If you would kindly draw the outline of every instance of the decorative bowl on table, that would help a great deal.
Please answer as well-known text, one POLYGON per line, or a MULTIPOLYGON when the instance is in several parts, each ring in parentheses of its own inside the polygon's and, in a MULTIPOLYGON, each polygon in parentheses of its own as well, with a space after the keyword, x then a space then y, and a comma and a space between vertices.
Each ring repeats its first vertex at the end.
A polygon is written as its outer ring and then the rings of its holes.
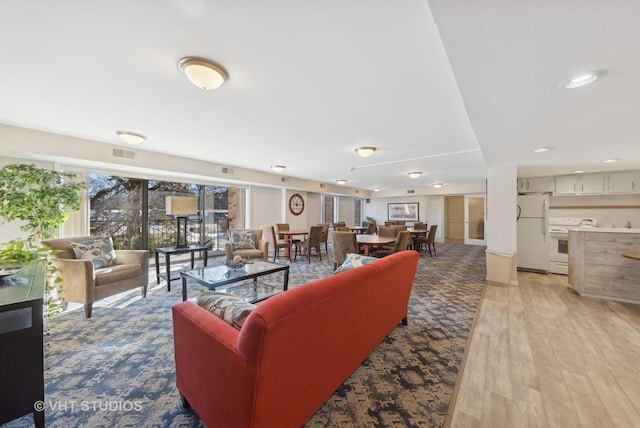
POLYGON ((229 269, 234 270, 242 270, 247 262, 248 264, 248 260, 244 259, 242 259, 238 261, 234 260, 228 260, 224 263, 229 269))

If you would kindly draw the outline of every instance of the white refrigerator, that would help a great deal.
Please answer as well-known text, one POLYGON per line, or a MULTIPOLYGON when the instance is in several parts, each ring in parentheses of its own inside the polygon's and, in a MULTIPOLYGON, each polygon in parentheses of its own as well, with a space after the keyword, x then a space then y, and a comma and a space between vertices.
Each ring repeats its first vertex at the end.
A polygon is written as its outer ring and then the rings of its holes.
POLYGON ((517 212, 518 216, 517 225, 517 269, 524 270, 548 273, 549 261, 548 226, 547 221, 549 202, 549 195, 543 194, 533 194, 531 195, 518 195, 518 203, 517 212))

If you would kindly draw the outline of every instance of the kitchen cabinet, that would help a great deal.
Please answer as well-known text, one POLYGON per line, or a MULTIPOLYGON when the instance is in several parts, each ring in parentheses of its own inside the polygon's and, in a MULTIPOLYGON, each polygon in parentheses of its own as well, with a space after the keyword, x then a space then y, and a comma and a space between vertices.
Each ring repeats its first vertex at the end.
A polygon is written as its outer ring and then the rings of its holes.
POLYGON ((579 185, 576 189, 578 194, 600 194, 604 193, 605 187, 605 181, 606 173, 593 173, 591 174, 583 174, 579 176, 579 185))
POLYGON ((534 177, 530 178, 524 178, 518 179, 518 193, 537 193, 552 192, 554 189, 554 182, 553 177, 534 177))
POLYGON ((575 195, 577 187, 577 175, 566 175, 562 176, 555 176, 555 186, 554 195, 575 195))
POLYGON ((616 194, 628 194, 637 192, 639 173, 638 171, 622 171, 618 172, 610 172, 608 175, 608 182, 607 193, 616 194))

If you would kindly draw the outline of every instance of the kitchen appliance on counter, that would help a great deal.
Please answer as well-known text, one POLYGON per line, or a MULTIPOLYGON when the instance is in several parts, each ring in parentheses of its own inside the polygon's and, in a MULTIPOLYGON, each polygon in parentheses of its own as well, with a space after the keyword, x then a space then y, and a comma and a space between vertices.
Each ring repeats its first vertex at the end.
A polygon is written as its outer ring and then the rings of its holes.
POLYGON ((518 270, 523 270, 546 273, 549 267, 549 255, 548 228, 547 219, 549 203, 549 195, 545 194, 530 194, 526 195, 518 195, 517 218, 517 266, 518 270))
POLYGON ((568 231, 572 229, 587 227, 593 228, 597 226, 597 222, 595 218, 577 218, 553 217, 548 219, 549 249, 549 273, 568 275, 568 231))

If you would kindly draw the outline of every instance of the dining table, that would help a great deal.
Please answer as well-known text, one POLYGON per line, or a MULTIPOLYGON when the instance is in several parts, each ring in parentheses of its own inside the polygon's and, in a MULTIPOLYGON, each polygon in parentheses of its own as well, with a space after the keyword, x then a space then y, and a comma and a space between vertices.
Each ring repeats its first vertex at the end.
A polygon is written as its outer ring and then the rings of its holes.
POLYGON ((363 246, 364 250, 364 255, 369 256, 372 252, 371 248, 375 247, 393 244, 397 237, 381 237, 377 235, 357 234, 356 233, 356 237, 358 244, 363 246))
POLYGON ((303 241, 309 233, 309 229, 292 229, 290 230, 278 230, 276 235, 281 235, 286 242, 289 242, 290 245, 284 249, 286 258, 290 259, 292 262, 296 260, 292 259, 290 253, 291 249, 291 245, 294 236, 301 236, 303 241))
POLYGON ((365 234, 368 228, 369 227, 361 226, 352 226, 348 228, 351 230, 349 231, 355 232, 358 234, 365 234))

